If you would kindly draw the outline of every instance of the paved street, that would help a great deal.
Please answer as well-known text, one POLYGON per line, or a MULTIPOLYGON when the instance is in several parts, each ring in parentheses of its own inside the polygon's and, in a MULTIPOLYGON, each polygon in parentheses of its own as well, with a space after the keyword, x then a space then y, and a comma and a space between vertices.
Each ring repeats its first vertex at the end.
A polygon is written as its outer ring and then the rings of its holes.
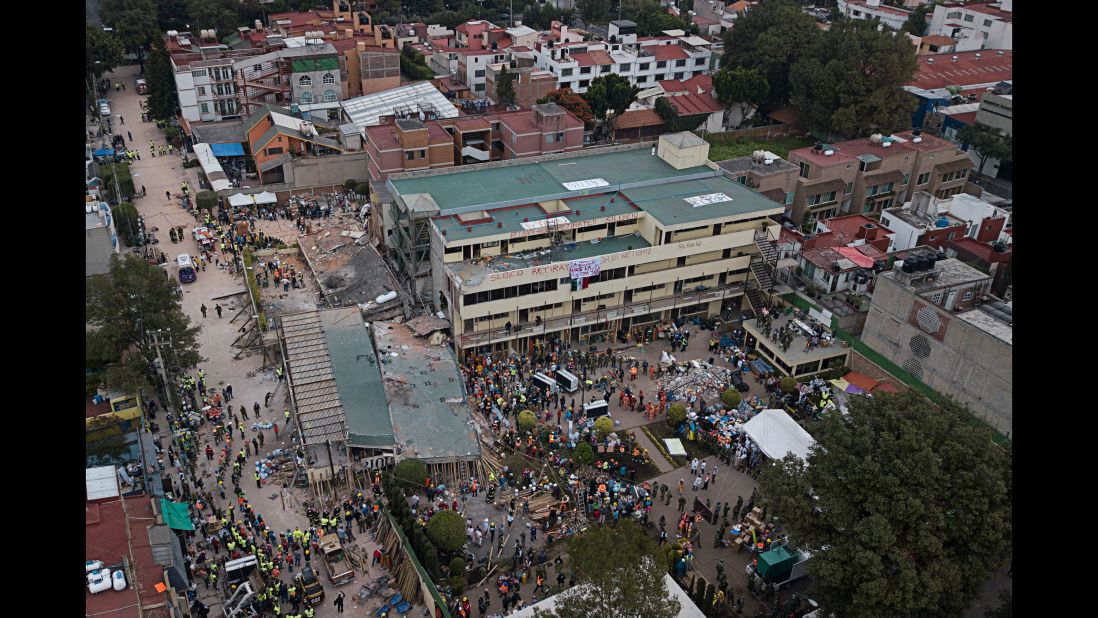
MULTIPOLYGON (((208 387, 220 389, 231 383, 233 389, 232 407, 245 406, 251 418, 253 402, 262 403, 267 392, 275 394, 269 407, 261 410, 261 421, 278 421, 281 430, 284 410, 288 405, 288 394, 284 384, 279 384, 272 368, 261 372, 262 354, 234 356, 239 350, 230 346, 249 313, 244 314, 234 322, 229 322, 249 301, 246 293, 219 300, 214 298, 246 290, 243 278, 210 264, 200 271, 196 282, 183 285, 183 309, 201 329, 199 340, 204 361, 198 366, 206 372, 208 387), (223 308, 222 318, 218 318, 214 308, 219 302, 223 308), (203 319, 200 308, 204 303, 209 310, 203 319)), ((134 200, 148 231, 155 233, 159 242, 155 246, 166 255, 168 273, 176 279, 175 257, 183 252, 195 256, 199 251, 189 232, 195 224, 194 215, 180 207, 177 199, 167 200, 164 192, 179 193, 182 180, 186 180, 194 195, 199 189, 199 168, 184 169, 179 155, 149 157, 149 141, 164 145, 163 132, 152 123, 142 123, 140 104, 144 97, 137 95, 132 86, 139 67, 126 65, 105 77, 128 84, 126 91, 105 93, 114 114, 113 127, 115 133, 131 133, 133 138, 126 146, 141 151, 141 160, 132 163, 133 180, 138 193, 145 185, 147 197, 134 200), (168 233, 170 227, 184 225, 186 239, 173 245, 168 233), (126 121, 121 125, 119 115, 126 121)), ((251 481, 251 472, 246 469, 241 484, 252 507, 277 531, 309 526, 303 509, 282 511, 278 488, 266 486, 258 490, 251 481)), ((364 576, 360 573, 355 582, 341 588, 347 595, 345 613, 360 614, 378 607, 377 600, 356 612, 357 605, 352 600, 360 585, 381 575, 380 567, 375 566, 364 576)), ((257 229, 290 243, 296 242, 296 231, 289 220, 260 221, 257 229)), ((265 430, 263 454, 290 446, 287 432, 280 432, 281 439, 276 439, 273 431, 265 430)), ((316 615, 321 618, 335 617, 337 613, 331 601, 340 590, 326 584, 325 604, 317 608, 316 615)), ((217 464, 199 456, 200 473, 209 483, 217 464)), ((210 443, 218 452, 222 446, 214 442, 208 425, 202 432, 199 453, 210 443)), ((202 598, 211 608, 212 617, 221 614, 217 601, 208 595, 202 598)), ((158 413, 164 446, 171 440, 163 417, 158 413)), ((357 541, 371 555, 376 546, 362 536, 357 541)), ((256 436, 251 427, 254 420, 245 422, 247 440, 256 436)), ((297 503, 308 498, 304 491, 296 490, 297 503)), ((280 578, 288 584, 294 573, 284 572, 280 578)))

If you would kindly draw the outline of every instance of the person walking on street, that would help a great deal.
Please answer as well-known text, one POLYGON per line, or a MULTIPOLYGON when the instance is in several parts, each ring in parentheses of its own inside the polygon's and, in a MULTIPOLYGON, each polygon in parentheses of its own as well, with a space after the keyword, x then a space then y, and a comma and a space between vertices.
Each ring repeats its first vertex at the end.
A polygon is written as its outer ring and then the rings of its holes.
POLYGON ((254 402, 253 409, 254 415, 257 420, 259 417, 260 411, 260 407, 258 402, 254 402))
POLYGON ((679 512, 685 512, 685 507, 686 501, 685 497, 680 497, 678 500, 679 508, 679 512))
MULTIPOLYGON (((273 393, 269 392, 268 391, 265 395, 264 407, 269 407, 270 402, 273 396, 273 393)), ((258 408, 259 403, 256 403, 256 408, 258 408)))
POLYGON ((334 601, 334 604, 337 610, 337 613, 344 613, 344 603, 345 593, 341 591, 334 601))
POLYGON ((128 131, 127 130, 127 135, 129 142, 133 142, 132 134, 128 131))
POLYGON ((203 318, 205 319, 207 314, 207 308, 203 303, 200 308, 200 312, 201 312, 203 318))
POLYGON ((219 318, 223 317, 222 316, 222 309, 220 305, 219 304, 215 304, 215 310, 218 315, 219 318))
POLYGON ((693 484, 693 490, 696 491, 698 490, 702 483, 702 478, 700 477, 695 477, 693 484))
POLYGON ((698 458, 694 458, 691 463, 691 474, 696 475, 699 464, 698 458))

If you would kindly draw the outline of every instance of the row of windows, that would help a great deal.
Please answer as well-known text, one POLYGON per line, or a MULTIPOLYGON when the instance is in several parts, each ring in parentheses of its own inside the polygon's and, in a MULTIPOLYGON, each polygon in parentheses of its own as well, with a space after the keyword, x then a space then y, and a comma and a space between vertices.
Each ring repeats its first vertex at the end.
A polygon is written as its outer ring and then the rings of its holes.
MULTIPOLYGON (((677 73, 669 73, 665 76, 655 75, 642 75, 636 76, 635 82, 638 84, 644 84, 650 81, 655 82, 664 79, 685 80, 703 73, 702 71, 693 72, 688 71, 677 73)), ((587 88, 590 84, 590 80, 581 80, 578 82, 561 82, 560 88, 569 88, 574 90, 577 88, 587 88)), ((570 77, 567 69, 562 72, 561 77, 570 77)))
MULTIPOLYGON (((304 87, 312 87, 312 78, 308 75, 304 75, 299 78, 299 86, 304 87)), ((330 73, 326 73, 322 78, 322 84, 334 84, 335 80, 334 75, 330 73)))
MULTIPOLYGON (((338 96, 336 92, 332 90, 327 90, 322 97, 322 101, 327 102, 334 102, 338 100, 338 96)), ((303 92, 300 96, 300 102, 304 104, 312 103, 315 100, 311 92, 303 92)))
POLYGON ((476 293, 465 294, 463 298, 464 307, 482 303, 511 298, 557 290, 558 280, 543 281, 476 293))
POLYGON ((501 313, 480 317, 474 318, 474 322, 478 323, 489 322, 498 320, 502 320, 508 317, 509 313, 507 312, 501 312, 501 313))
POLYGON ((950 182, 950 181, 966 177, 968 173, 969 169, 963 169, 955 172, 948 173, 942 176, 942 182, 950 182))
POLYGON ((892 198, 876 201, 867 199, 863 207, 863 214, 870 213, 879 210, 889 208, 893 205, 894 201, 892 198))
POLYGON ((836 191, 832 191, 825 194, 819 194, 808 197, 807 202, 808 206, 815 206, 824 203, 829 203, 835 201, 836 197, 836 191))
POLYGON ((601 294, 596 296, 583 299, 581 302, 585 304, 602 300, 607 300, 615 297, 617 293, 609 293, 605 294, 601 294))
POLYGON ((893 191, 894 186, 894 182, 890 182, 885 184, 874 185, 868 188, 867 193, 868 196, 873 196, 879 193, 887 193, 893 191))

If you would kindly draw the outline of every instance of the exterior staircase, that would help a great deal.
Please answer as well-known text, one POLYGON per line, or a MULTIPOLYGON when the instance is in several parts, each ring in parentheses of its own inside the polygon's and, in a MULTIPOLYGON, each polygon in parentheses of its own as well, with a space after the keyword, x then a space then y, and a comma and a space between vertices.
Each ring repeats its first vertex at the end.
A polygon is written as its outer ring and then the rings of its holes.
POLYGON ((747 299, 752 310, 755 314, 757 316, 761 315, 761 311, 766 305, 761 293, 756 287, 748 287, 744 294, 747 299))
POLYGON ((762 261, 752 261, 750 265, 750 270, 761 289, 768 291, 773 287, 773 282, 768 268, 762 261))
POLYGON ((763 263, 768 264, 776 263, 777 259, 777 251, 772 241, 763 233, 757 233, 754 238, 756 246, 758 247, 763 263))

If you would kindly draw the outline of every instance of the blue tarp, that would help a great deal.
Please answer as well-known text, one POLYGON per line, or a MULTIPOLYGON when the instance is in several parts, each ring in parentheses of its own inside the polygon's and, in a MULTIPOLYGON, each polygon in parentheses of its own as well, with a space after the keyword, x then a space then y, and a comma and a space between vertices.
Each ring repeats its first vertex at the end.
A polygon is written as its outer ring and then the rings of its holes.
POLYGON ((209 145, 215 157, 244 156, 244 151, 242 145, 239 143, 217 143, 209 145))
POLYGON ((94 151, 94 156, 113 156, 115 153, 113 149, 102 148, 94 151))

